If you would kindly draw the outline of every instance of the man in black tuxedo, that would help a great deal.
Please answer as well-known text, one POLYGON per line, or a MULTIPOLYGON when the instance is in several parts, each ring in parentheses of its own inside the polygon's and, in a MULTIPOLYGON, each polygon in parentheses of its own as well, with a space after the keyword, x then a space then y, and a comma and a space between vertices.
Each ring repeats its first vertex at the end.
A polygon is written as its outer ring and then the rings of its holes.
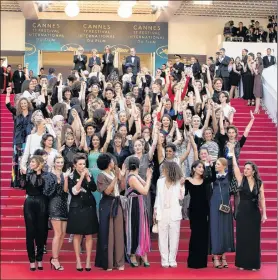
POLYGON ((263 58, 263 62, 264 68, 267 68, 271 66, 276 64, 276 59, 275 57, 271 55, 271 50, 269 47, 267 50, 267 56, 264 56, 263 58))
POLYGON ((14 72, 12 80, 14 84, 14 88, 15 94, 21 93, 21 89, 22 85, 26 78, 25 77, 25 73, 23 72, 22 65, 20 64, 18 64, 18 69, 14 72))
POLYGON ((79 73, 81 70, 86 70, 87 56, 85 55, 83 55, 84 49, 81 47, 79 47, 77 52, 75 56, 74 54, 74 58, 73 62, 75 63, 74 68, 75 71, 76 69, 79 73))
POLYGON ((228 66, 230 61, 230 57, 226 56, 225 53, 225 49, 223 48, 221 48, 219 52, 221 52, 220 53, 216 60, 216 66, 218 66, 218 71, 216 72, 218 75, 218 77, 222 78, 223 82, 223 90, 225 91, 229 91, 229 75, 228 66))
POLYGON ((89 63, 88 65, 90 69, 90 73, 91 72, 94 65, 98 65, 101 66, 101 61, 99 57, 97 55, 97 51, 96 49, 92 49, 92 57, 89 58, 89 63))
POLYGON ((103 67, 102 72, 105 76, 106 79, 111 74, 114 69, 114 55, 112 53, 109 45, 107 45, 106 47, 105 45, 104 53, 102 57, 102 61, 103 67))
POLYGON ((126 57, 125 64, 125 69, 129 68, 127 67, 132 67, 132 72, 135 77, 137 76, 138 72, 140 72, 140 59, 137 55, 136 57, 136 52, 135 48, 131 48, 130 51, 130 56, 126 57))
POLYGON ((184 65, 181 61, 181 57, 182 56, 178 55, 173 56, 175 57, 175 62, 173 66, 173 72, 175 73, 179 83, 179 80, 180 82, 182 75, 183 70, 184 72, 184 65))

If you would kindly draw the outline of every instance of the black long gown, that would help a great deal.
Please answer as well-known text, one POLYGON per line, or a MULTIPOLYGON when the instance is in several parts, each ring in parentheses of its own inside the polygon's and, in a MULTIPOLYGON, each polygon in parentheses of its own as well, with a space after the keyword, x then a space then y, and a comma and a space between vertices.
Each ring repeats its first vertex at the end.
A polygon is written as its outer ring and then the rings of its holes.
POLYGON ((205 179, 201 185, 193 185, 188 179, 185 183, 186 195, 189 190, 190 195, 189 216, 191 233, 189 247, 189 254, 187 262, 189 268, 203 268, 207 267, 208 246, 209 242, 209 224, 208 220, 209 214, 209 206, 207 194, 207 187, 205 179))
POLYGON ((235 266, 246 269, 260 269, 261 263, 260 235, 261 227, 261 215, 258 203, 259 188, 255 185, 251 193, 247 179, 245 178, 242 183, 239 189, 240 201, 238 207, 238 211, 236 217, 236 253, 235 266))
POLYGON ((247 65, 247 70, 242 77, 243 85, 243 90, 244 92, 243 99, 248 100, 256 99, 255 98, 253 93, 254 83, 254 77, 250 70, 248 66, 247 65))

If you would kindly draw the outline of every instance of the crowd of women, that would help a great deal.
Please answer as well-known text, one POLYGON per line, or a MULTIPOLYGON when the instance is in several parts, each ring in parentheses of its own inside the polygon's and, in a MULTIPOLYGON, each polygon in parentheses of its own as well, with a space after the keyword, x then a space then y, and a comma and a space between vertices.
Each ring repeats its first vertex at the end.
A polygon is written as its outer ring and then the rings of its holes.
POLYGON ((85 237, 86 258, 85 271, 91 271, 93 235, 97 234, 97 244, 95 266, 109 271, 113 269, 124 270, 126 262, 135 268, 141 264, 149 268, 148 254, 151 250, 151 235, 157 233, 162 267, 177 267, 177 257, 180 235, 181 219, 188 219, 191 230, 187 263, 188 268, 205 268, 208 264, 208 256, 212 255, 214 268, 228 268, 226 253, 236 251, 235 265, 241 269, 260 269, 260 234, 261 222, 267 220, 264 193, 264 187, 255 164, 251 162, 245 162, 243 174, 239 171, 240 152, 256 119, 250 110, 250 119, 242 136, 238 140, 238 130, 233 124, 235 109, 231 106, 229 93, 222 90, 222 78, 212 79, 208 66, 204 65, 205 81, 195 79, 191 70, 182 71, 180 81, 169 66, 165 68, 165 79, 158 75, 153 79, 147 69, 143 68, 133 80, 132 73, 123 78, 123 83, 115 79, 111 80, 77 71, 69 76, 64 86, 62 74, 58 75, 56 83, 50 88, 46 76, 30 79, 28 89, 11 101, 11 88, 7 88, 6 105, 14 119, 14 149, 12 187, 26 190, 27 196, 24 205, 24 216, 26 227, 26 244, 31 271, 43 269, 42 261, 50 220, 53 230, 51 269, 64 270, 59 258, 66 233, 71 234, 76 260, 76 270, 83 271, 80 255, 80 244, 85 237), (236 217, 236 248, 235 250, 233 218, 236 217), (231 201, 232 195, 236 203, 232 208, 231 201))

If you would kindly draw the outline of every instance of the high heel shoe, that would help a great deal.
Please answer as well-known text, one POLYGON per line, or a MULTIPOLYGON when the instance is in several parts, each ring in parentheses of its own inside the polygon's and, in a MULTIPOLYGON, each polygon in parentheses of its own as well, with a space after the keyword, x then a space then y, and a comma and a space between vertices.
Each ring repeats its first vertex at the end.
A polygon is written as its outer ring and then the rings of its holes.
POLYGON ((83 270, 83 268, 76 268, 77 271, 82 272, 83 270))
POLYGON ((226 260, 226 258, 223 258, 222 255, 220 259, 222 267, 224 268, 228 268, 228 264, 226 260))
POLYGON ((58 260, 58 258, 54 258, 52 256, 50 259, 51 271, 54 266, 54 270, 63 271, 64 269, 60 264, 59 262, 59 266, 55 266, 55 264, 51 261, 54 260, 58 260))
POLYGON ((130 262, 130 266, 133 267, 138 267, 138 263, 136 262, 130 262))
POLYGON ((130 256, 130 266, 134 268, 134 267, 138 267, 139 266, 137 261, 135 256, 135 261, 133 262, 130 256))
POLYGON ((38 262, 37 269, 39 270, 43 270, 43 267, 41 262, 38 262))
MULTIPOLYGON (((76 266, 76 269, 77 271, 82 272, 83 270, 82 265, 80 263, 81 268, 77 268, 76 266)), ((86 269, 86 271, 87 271, 87 270, 86 269)))
POLYGON ((251 102, 252 101, 248 100, 247 106, 251 106, 251 102))
POLYGON ((212 256, 213 266, 218 269, 222 269, 222 267, 220 263, 219 259, 216 259, 213 257, 212 256))
POLYGON ((85 271, 89 272, 90 270, 91 272, 91 267, 87 267, 87 266, 86 264, 85 271))
POLYGON ((252 100, 251 105, 251 106, 255 106, 255 100, 252 100))
MULTIPOLYGON (((30 271, 35 271, 36 270, 35 263, 33 263, 34 265, 34 267, 31 267, 30 265, 30 271)), ((31 266, 31 263, 30 264, 31 266)))
POLYGON ((150 263, 148 261, 144 261, 142 257, 140 259, 140 264, 141 266, 143 262, 144 267, 150 267, 150 263))

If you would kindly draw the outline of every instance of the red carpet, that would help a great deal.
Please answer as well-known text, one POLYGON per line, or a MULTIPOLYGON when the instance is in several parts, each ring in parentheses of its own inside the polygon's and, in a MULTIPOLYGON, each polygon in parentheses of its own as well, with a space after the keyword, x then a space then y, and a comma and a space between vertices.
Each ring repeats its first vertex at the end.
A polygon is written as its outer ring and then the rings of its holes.
MULTIPOLYGON (((185 266, 188 250, 188 242, 190 231, 188 221, 183 221, 182 225, 179 250, 177 259, 180 266, 176 269, 163 269, 158 265, 160 258, 156 236, 152 241, 152 251, 149 255, 149 260, 152 268, 146 269, 142 268, 136 269, 127 268, 125 272, 117 271, 110 273, 95 269, 91 272, 77 273, 74 268, 75 259, 72 245, 66 238, 61 255, 61 263, 65 265, 66 271, 62 272, 50 271, 49 264, 45 267, 45 271, 30 272, 28 268, 25 241, 25 231, 22 206, 24 201, 24 192, 10 188, 13 126, 12 116, 5 107, 5 95, 0 95, 1 141, 0 147, 1 163, 1 264, 1 279, 34 279, 41 278, 45 279, 92 278, 136 279, 140 274, 140 279, 154 278, 159 279, 167 279, 171 278, 180 279, 269 279, 277 279, 276 275, 277 251, 277 155, 276 151, 277 143, 276 127, 262 110, 259 115, 255 115, 256 119, 240 157, 240 163, 241 169, 245 161, 252 160, 258 165, 261 176, 264 182, 268 221, 263 225, 261 234, 262 242, 262 268, 260 272, 244 271, 238 271, 234 268, 219 271, 211 268, 202 270, 188 270, 185 266)), ((250 120, 250 107, 246 106, 243 100, 238 99, 232 101, 232 105, 236 108, 236 112, 234 121, 239 130, 239 138, 250 120)), ((50 253, 53 231, 49 232, 48 249, 50 253)), ((234 254, 228 254, 228 262, 232 265, 234 261, 234 254)), ((45 261, 50 259, 50 254, 45 256, 45 261)), ((93 255, 95 255, 95 243, 93 255)))
POLYGON ((161 268, 159 264, 152 264, 150 268, 135 268, 127 267, 125 271, 120 271, 114 270, 110 272, 105 271, 94 268, 91 272, 77 272, 75 269, 74 264, 69 265, 65 265, 65 271, 62 272, 58 271, 51 271, 48 264, 44 271, 39 271, 31 272, 28 267, 28 264, 1 264, 1 279, 80 279, 157 279, 277 279, 277 266, 273 264, 265 264, 260 271, 252 272, 254 271, 239 271, 234 267, 227 269, 222 269, 220 270, 212 268, 208 268, 199 270, 187 269, 184 264, 179 264, 179 268, 171 268, 165 269, 161 268))

